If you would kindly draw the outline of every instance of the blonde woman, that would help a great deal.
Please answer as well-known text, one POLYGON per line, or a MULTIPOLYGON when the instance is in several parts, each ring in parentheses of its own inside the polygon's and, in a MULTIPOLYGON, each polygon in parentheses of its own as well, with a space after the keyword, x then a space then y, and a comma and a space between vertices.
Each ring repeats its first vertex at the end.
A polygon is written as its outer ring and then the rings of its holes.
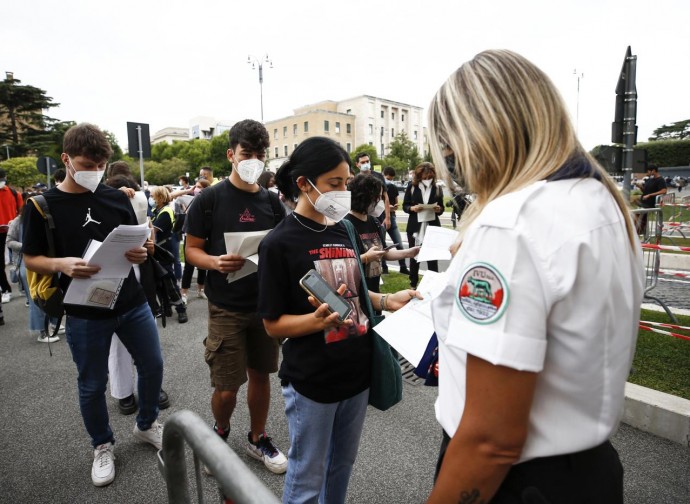
POLYGON ((439 341, 439 394, 435 412, 444 432, 435 485, 428 502, 478 502, 623 503, 622 466, 609 438, 617 427, 624 400, 624 387, 634 351, 643 283, 640 250, 627 208, 614 185, 578 142, 563 102, 548 77, 528 60, 510 51, 485 51, 460 67, 441 87, 431 102, 429 116, 432 150, 437 168, 477 195, 461 221, 462 240, 451 263, 447 287, 433 303, 434 322, 439 341))

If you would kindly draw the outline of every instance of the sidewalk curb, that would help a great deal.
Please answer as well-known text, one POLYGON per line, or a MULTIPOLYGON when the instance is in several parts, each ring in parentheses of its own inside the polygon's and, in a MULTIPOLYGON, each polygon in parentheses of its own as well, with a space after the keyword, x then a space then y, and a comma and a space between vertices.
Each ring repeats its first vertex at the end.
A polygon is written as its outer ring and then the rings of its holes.
POLYGON ((662 269, 683 270, 690 270, 690 254, 682 254, 660 253, 660 266, 662 269))
POLYGON ((625 401, 622 422, 638 429, 672 441, 690 447, 690 400, 685 399, 627 382, 625 388, 625 401))

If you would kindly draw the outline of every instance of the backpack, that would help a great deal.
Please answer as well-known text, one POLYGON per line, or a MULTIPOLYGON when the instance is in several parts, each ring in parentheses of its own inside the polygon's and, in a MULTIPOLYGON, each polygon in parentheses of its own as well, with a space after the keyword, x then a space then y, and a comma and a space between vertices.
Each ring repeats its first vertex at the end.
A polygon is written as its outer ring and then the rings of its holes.
MULTIPOLYGON (((27 268, 27 281, 30 295, 34 302, 45 314, 44 329, 48 332, 50 318, 56 318, 57 322, 52 336, 56 335, 59 329, 65 312, 63 300, 65 295, 59 285, 59 273, 43 274, 35 272, 27 268)), ((56 257, 54 234, 55 224, 44 195, 36 195, 29 199, 45 221, 46 236, 48 244, 47 257, 56 257)))

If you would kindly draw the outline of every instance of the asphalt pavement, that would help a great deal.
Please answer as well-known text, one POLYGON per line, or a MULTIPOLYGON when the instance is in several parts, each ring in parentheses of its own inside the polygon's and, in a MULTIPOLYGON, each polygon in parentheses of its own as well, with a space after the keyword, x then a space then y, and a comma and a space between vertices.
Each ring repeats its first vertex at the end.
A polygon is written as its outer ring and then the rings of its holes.
MULTIPOLYGON (((108 398, 111 421, 116 437, 116 479, 109 487, 95 488, 90 479, 92 450, 78 410, 75 367, 64 339, 52 345, 53 357, 49 355, 47 346, 27 336, 27 309, 22 298, 17 297, 4 306, 6 324, 0 330, 0 503, 149 503, 168 502, 165 482, 157 467, 155 449, 133 439, 134 416, 119 415, 115 400, 108 398)), ((434 416, 435 389, 406 383, 403 402, 386 413, 369 409, 358 457, 349 488, 348 503, 423 503, 432 486, 433 471, 440 439, 440 430, 434 416)), ((625 467, 625 491, 627 504, 690 502, 690 452, 688 448, 622 425, 613 440, 625 467)), ((206 301, 190 296, 188 324, 180 324, 172 319, 160 333, 165 360, 164 388, 169 394, 173 406, 160 414, 162 422, 177 410, 190 410, 212 424, 209 402, 211 390, 202 345, 207 325, 206 301)), ((274 475, 244 453, 249 421, 243 387, 233 419, 229 445, 274 494, 281 495, 284 476, 274 475)), ((284 452, 288 450, 288 433, 278 379, 272 378, 272 400, 267 432, 284 452)), ((201 477, 206 502, 217 502, 217 490, 213 477, 201 477)), ((195 494, 194 480, 189 474, 190 494, 195 494)), ((192 472, 191 457, 188 452, 188 471, 192 472)))

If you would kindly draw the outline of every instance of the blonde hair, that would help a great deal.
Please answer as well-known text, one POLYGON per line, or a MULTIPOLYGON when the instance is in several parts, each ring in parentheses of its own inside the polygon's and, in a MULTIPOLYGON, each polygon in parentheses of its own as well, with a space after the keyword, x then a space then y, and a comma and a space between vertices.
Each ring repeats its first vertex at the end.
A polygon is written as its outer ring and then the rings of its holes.
POLYGON ((463 214, 461 230, 465 230, 488 203, 502 195, 516 191, 553 174, 570 159, 579 157, 585 159, 592 167, 592 176, 598 174, 618 205, 625 220, 631 246, 637 239, 625 201, 605 172, 582 147, 577 139, 561 97, 547 75, 525 58, 508 50, 490 50, 481 53, 462 65, 440 88, 430 104, 429 119, 432 154, 438 171, 452 186, 442 151, 444 147, 450 148, 455 156, 455 175, 468 192, 476 193, 476 199, 463 214))
POLYGON ((156 186, 151 191, 151 195, 157 203, 157 204, 161 202, 164 205, 172 201, 171 195, 169 191, 166 187, 162 186, 156 186))

